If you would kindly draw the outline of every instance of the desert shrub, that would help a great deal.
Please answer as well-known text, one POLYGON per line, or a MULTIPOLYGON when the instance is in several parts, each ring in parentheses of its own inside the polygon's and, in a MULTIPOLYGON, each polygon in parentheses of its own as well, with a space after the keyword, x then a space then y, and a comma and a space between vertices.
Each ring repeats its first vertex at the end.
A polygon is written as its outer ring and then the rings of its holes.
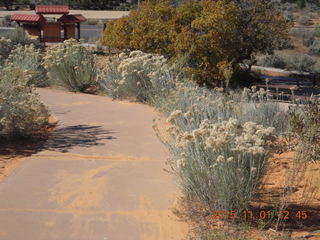
POLYGON ((278 54, 275 54, 271 55, 267 55, 259 56, 257 59, 257 65, 269 67, 282 68, 280 69, 294 70, 304 72, 309 72, 316 61, 314 58, 309 55, 306 54, 302 55, 298 55, 278 54))
POLYGON ((287 3, 282 4, 280 8, 281 8, 282 11, 287 11, 291 12, 297 10, 297 4, 293 3, 285 2, 287 3))
POLYGON ((278 46, 281 39, 286 37, 288 24, 285 19, 268 4, 260 0, 228 1, 223 0, 215 1, 185 1, 176 8, 170 5, 168 0, 160 1, 146 1, 139 10, 130 12, 129 16, 110 22, 104 31, 101 41, 110 47, 134 50, 140 50, 144 52, 160 54, 173 61, 182 57, 187 57, 186 66, 184 70, 200 84, 204 83, 215 86, 220 85, 225 79, 225 75, 231 75, 230 81, 238 68, 238 64, 246 59, 250 59, 253 54, 259 52, 265 53, 271 51, 278 46))
POLYGON ((278 47, 278 50, 290 49, 294 49, 294 47, 293 43, 291 39, 289 39, 281 41, 278 47))
POLYGON ((170 70, 166 60, 163 56, 154 54, 147 54, 140 51, 134 51, 129 54, 122 53, 116 56, 109 61, 104 69, 102 78, 99 82, 101 86, 106 92, 106 93, 114 98, 129 98, 144 102, 145 101, 151 102, 156 97, 162 97, 168 94, 168 91, 173 88, 174 84, 170 70))
POLYGON ((300 160, 315 161, 320 160, 320 100, 312 100, 304 104, 294 106, 289 112, 290 125, 292 126, 292 132, 295 134, 299 141, 298 148, 298 156, 300 160))
POLYGON ((14 47, 10 39, 7 39, 3 37, 1 37, 0 40, 0 66, 4 64, 5 61, 8 57, 13 47, 14 47))
POLYGON ((32 37, 27 34, 22 28, 17 28, 14 30, 9 32, 5 35, 4 36, 5 38, 10 39, 11 42, 13 46, 20 44, 23 45, 28 45, 32 44, 37 48, 44 49, 44 45, 40 43, 37 39, 32 39, 32 37))
POLYGON ((32 75, 32 76, 27 83, 29 85, 41 86, 45 86, 46 84, 46 73, 44 68, 42 65, 42 54, 41 50, 36 48, 33 44, 29 45, 25 45, 23 46, 19 44, 14 47, 10 53, 7 60, 6 61, 6 65, 11 65, 23 71, 32 75))
POLYGON ((275 54, 271 54, 273 55, 264 55, 257 57, 257 65, 261 66, 270 67, 285 69, 287 65, 283 58, 283 57, 279 56, 281 55, 275 54))
POLYGON ((168 115, 175 110, 179 110, 190 115, 193 119, 192 122, 186 122, 184 126, 180 125, 179 127, 185 130, 193 129, 201 124, 203 120, 208 119, 213 122, 222 120, 226 120, 230 118, 235 118, 243 123, 250 120, 254 120, 257 123, 266 127, 275 127, 278 132, 285 132, 288 130, 286 125, 283 122, 285 111, 281 110, 279 103, 270 103, 268 92, 263 89, 256 91, 256 88, 250 89, 245 88, 242 93, 231 91, 227 93, 222 92, 220 88, 212 90, 202 87, 198 87, 191 83, 187 82, 188 83, 178 83, 176 88, 170 91, 170 94, 158 105, 161 111, 168 115), (273 114, 278 111, 280 114, 273 114))
POLYGON ((311 72, 316 74, 320 75, 320 61, 318 60, 312 67, 312 68, 311 72))
POLYGON ((27 83, 32 75, 26 73, 15 67, 8 66, 0 70, 0 141, 8 141, 19 140, 29 138, 36 138, 41 136, 47 124, 48 116, 48 112, 44 105, 39 100, 38 95, 33 92, 31 87, 27 85, 27 83))
POLYGON ((308 16, 300 16, 297 20, 298 23, 302 25, 310 25, 311 23, 311 18, 308 16))
POLYGON ((314 37, 310 37, 303 40, 303 45, 307 47, 310 47, 313 43, 315 40, 315 38, 314 37))
MULTIPOLYGON (((259 184, 259 180, 263 174, 266 160, 268 156, 269 146, 273 138, 273 128, 265 128, 252 122, 247 122, 243 124, 239 124, 236 119, 231 119, 217 123, 213 123, 208 120, 204 120, 199 127, 190 132, 182 130, 174 124, 169 127, 168 131, 177 141, 169 147, 176 157, 181 157, 173 162, 172 166, 180 177, 183 191, 188 198, 199 200, 209 209, 230 210, 240 211, 247 208, 255 193, 259 184)), ((176 111, 168 117, 168 122, 183 121, 189 121, 193 118, 183 117, 182 112, 176 111)))
POLYGON ((312 45, 309 46, 309 49, 310 53, 317 55, 320 55, 320 40, 318 39, 317 39, 313 41, 312 45))
POLYGON ((305 7, 306 5, 306 1, 304 0, 296 0, 297 5, 300 9, 305 7))
POLYGON ((37 41, 30 38, 22 29, 19 28, 14 30, 0 38, 0 65, 3 65, 6 60, 9 56, 12 50, 18 45, 29 45, 33 44, 34 48, 43 50, 43 46, 37 41))
POLYGON ((5 18, 4 16, 2 20, 1 18, 0 25, 4 27, 9 27, 14 26, 14 23, 9 19, 11 19, 11 15, 6 15, 5 18))
POLYGON ((241 109, 243 109, 241 114, 238 118, 243 122, 248 121, 252 121, 260 124, 264 126, 271 126, 278 130, 276 131, 279 133, 284 133, 288 131, 287 120, 288 122, 288 116, 286 110, 283 109, 278 103, 270 101, 260 101, 262 102, 248 104, 244 107, 241 109))
POLYGON ((179 177, 182 189, 186 197, 190 200, 200 201, 207 209, 238 210, 246 208, 254 196, 259 186, 261 177, 264 173, 264 167, 271 150, 271 142, 274 138, 274 127, 280 132, 288 131, 284 120, 287 116, 285 111, 280 110, 279 103, 271 103, 268 99, 268 93, 262 89, 258 91, 246 89, 242 92, 234 92, 224 93, 222 89, 209 90, 190 83, 178 83, 176 89, 163 101, 161 110, 169 115, 167 119, 168 127, 163 139, 172 154, 171 165, 179 177))
POLYGON ((315 28, 314 35, 316 37, 320 37, 320 26, 318 26, 315 28))
POLYGON ((308 38, 313 36, 313 30, 300 28, 292 28, 289 32, 290 35, 300 38, 308 38))
POLYGON ((286 20, 291 22, 294 21, 294 17, 292 13, 293 12, 285 11, 284 10, 283 15, 286 20))
POLYGON ((289 70, 294 70, 304 72, 309 72, 314 64, 315 64, 316 60, 312 57, 309 55, 306 54, 302 55, 294 55, 292 56, 288 55, 286 56, 290 59, 287 62, 287 66, 285 67, 289 70))
POLYGON ((54 84, 64 87, 72 91, 78 91, 83 92, 96 83, 97 69, 95 57, 92 52, 88 50, 75 40, 67 40, 63 43, 52 46, 48 49, 44 58, 44 62, 43 64, 48 73, 49 81, 54 84))
POLYGON ((308 3, 307 6, 311 11, 319 11, 320 9, 320 7, 319 2, 314 2, 316 3, 308 3))

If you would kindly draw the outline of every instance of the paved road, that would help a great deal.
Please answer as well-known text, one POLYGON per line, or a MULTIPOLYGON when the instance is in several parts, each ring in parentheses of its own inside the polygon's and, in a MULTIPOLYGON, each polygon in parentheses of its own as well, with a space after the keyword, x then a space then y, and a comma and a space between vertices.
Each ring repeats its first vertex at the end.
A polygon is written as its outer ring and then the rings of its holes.
POLYGON ((39 89, 42 100, 49 107, 53 114, 59 121, 58 127, 46 144, 43 150, 27 159, 13 174, 0 184, 0 240, 156 240, 182 239, 185 232, 186 226, 176 220, 169 209, 173 204, 177 191, 173 177, 163 170, 168 153, 164 147, 155 135, 151 126, 156 114, 150 107, 140 104, 113 101, 106 97, 90 95, 69 93, 57 90, 39 89))

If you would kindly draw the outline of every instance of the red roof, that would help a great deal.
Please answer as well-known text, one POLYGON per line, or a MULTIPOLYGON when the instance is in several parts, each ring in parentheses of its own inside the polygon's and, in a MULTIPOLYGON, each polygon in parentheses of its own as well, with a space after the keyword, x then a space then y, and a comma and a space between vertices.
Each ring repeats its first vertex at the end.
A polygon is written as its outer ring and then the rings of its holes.
POLYGON ((76 23, 83 22, 87 20, 83 15, 79 14, 76 14, 72 15, 64 15, 58 19, 59 22, 66 23, 76 23))
POLYGON ((35 14, 13 14, 15 15, 11 16, 11 21, 24 22, 31 22, 36 23, 40 22, 45 21, 45 18, 43 16, 35 14))
POLYGON ((63 5, 37 5, 35 10, 37 14, 68 14, 69 12, 69 6, 63 5))

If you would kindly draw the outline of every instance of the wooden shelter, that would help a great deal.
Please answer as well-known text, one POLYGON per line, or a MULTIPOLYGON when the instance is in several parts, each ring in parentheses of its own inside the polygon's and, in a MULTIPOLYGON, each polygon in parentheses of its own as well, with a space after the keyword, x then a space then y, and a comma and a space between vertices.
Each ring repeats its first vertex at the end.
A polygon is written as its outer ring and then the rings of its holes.
POLYGON ((68 6, 62 5, 38 5, 35 9, 36 14, 15 14, 11 17, 11 21, 17 22, 19 26, 22 26, 30 35, 35 36, 42 42, 61 42, 67 39, 74 38, 80 40, 81 34, 80 23, 87 20, 83 15, 79 14, 70 15, 69 13, 70 11, 68 6), (56 21, 48 21, 44 15, 63 15, 56 21))

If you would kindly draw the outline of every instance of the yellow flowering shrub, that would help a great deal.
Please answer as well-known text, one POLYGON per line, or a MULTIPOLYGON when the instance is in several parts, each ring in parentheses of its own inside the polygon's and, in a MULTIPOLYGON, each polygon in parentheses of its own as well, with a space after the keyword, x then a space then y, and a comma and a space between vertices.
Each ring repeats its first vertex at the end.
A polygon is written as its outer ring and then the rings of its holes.
POLYGON ((239 1, 233 0, 199 1, 189 0, 184 2, 177 8, 170 5, 170 1, 166 0, 157 1, 149 0, 142 3, 140 9, 131 11, 128 16, 110 23, 105 30, 101 39, 102 43, 113 48, 140 50, 144 52, 161 54, 173 62, 182 58, 186 58, 185 71, 200 84, 205 83, 214 86, 221 86, 221 82, 226 81, 231 82, 234 78, 235 73, 239 70, 239 63, 246 59, 250 59, 255 54, 259 52, 265 53, 273 50, 281 40, 287 36, 288 24, 283 17, 262 0, 251 0, 239 1))

